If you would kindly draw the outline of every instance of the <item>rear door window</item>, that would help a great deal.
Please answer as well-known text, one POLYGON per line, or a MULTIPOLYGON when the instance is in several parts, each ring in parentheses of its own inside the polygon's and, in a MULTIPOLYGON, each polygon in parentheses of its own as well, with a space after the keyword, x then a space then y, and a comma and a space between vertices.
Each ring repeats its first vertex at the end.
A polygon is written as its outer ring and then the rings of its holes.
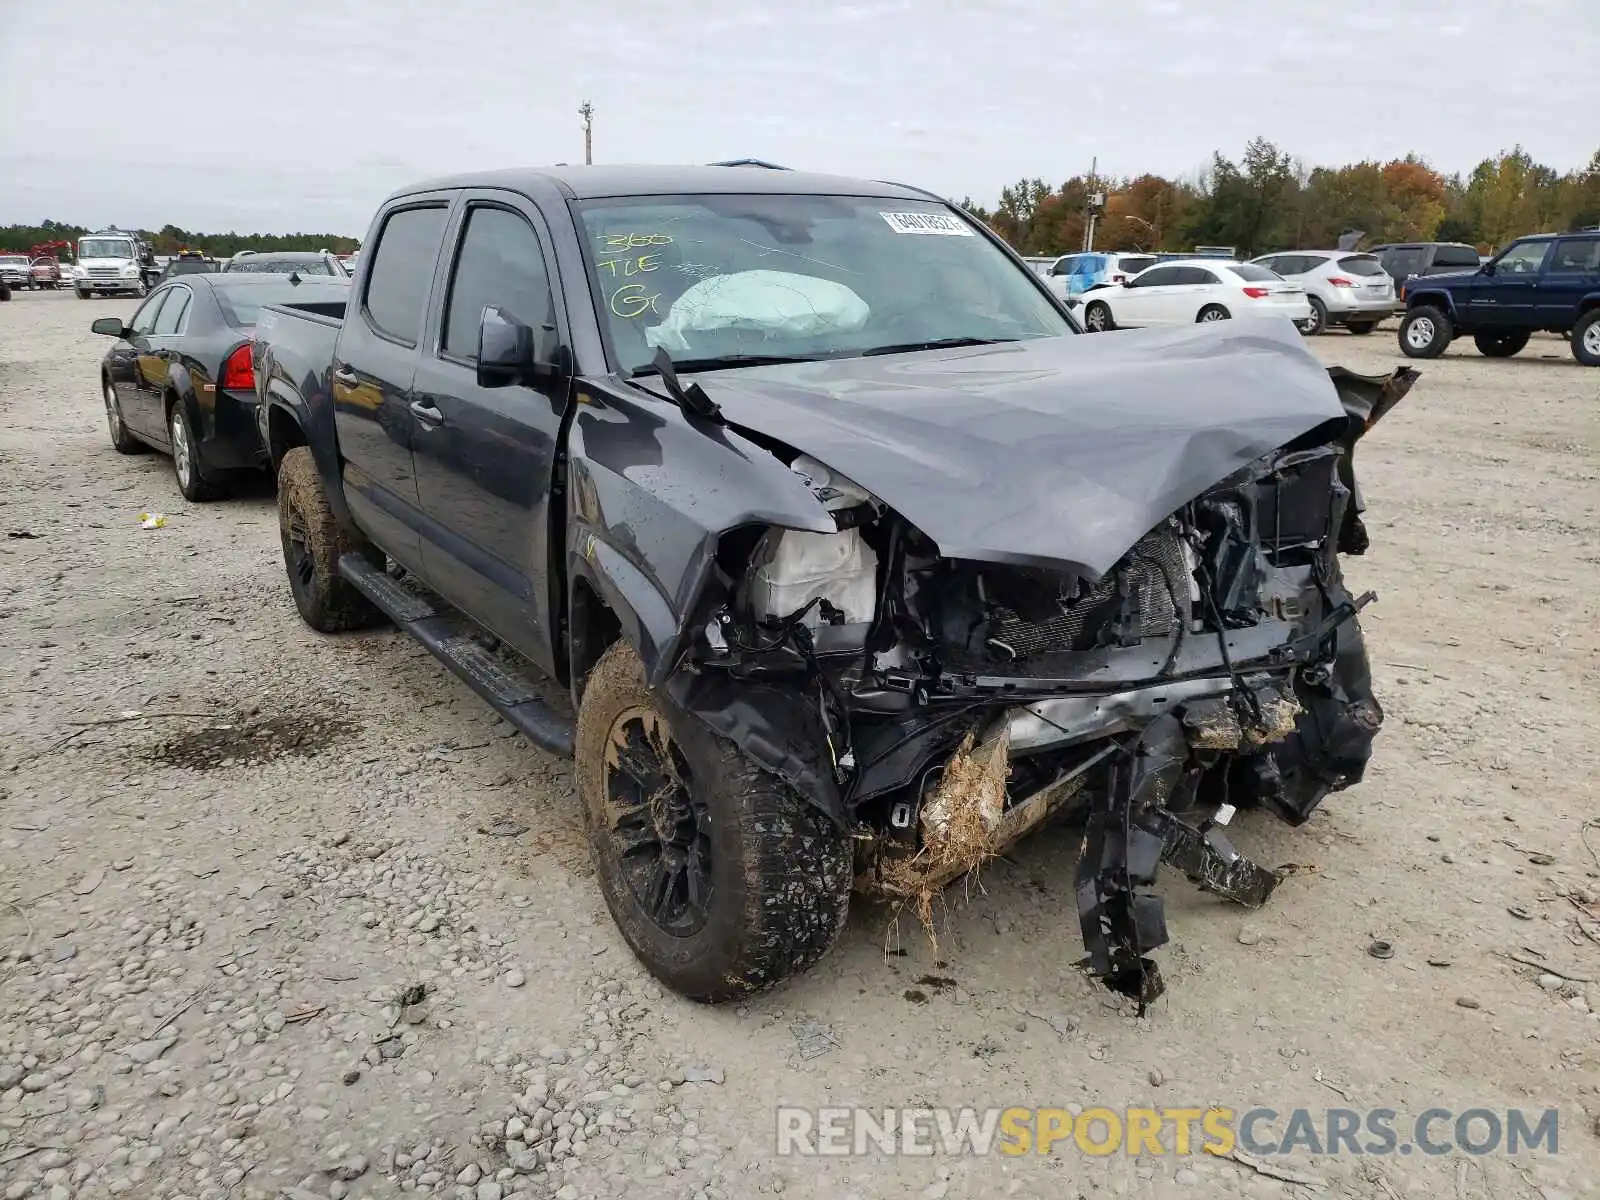
POLYGON ((1591 273, 1600 272, 1600 238, 1565 239, 1558 242, 1554 253, 1547 268, 1547 272, 1576 273, 1591 273))
POLYGON ((155 336, 174 335, 180 332, 191 301, 191 293, 189 287, 173 287, 151 331, 155 336))
POLYGON ((1150 269, 1129 282, 1128 286, 1135 287, 1169 286, 1184 282, 1180 275, 1182 268, 1171 266, 1150 269))
POLYGON ((369 322, 380 333, 411 346, 416 346, 433 278, 448 210, 442 205, 396 210, 385 219, 365 285, 364 308, 369 322))

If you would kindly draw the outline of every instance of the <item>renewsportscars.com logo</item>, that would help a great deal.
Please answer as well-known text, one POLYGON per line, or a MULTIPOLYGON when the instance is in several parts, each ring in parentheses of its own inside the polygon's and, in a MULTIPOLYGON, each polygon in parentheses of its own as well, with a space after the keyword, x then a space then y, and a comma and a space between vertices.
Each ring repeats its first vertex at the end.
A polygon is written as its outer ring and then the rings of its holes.
POLYGON ((1074 1110, 1015 1106, 1001 1109, 949 1108, 781 1107, 776 1110, 777 1154, 803 1156, 1045 1155, 1072 1151, 1090 1156, 1230 1154, 1239 1149, 1258 1156, 1294 1154, 1413 1155, 1558 1153, 1558 1111, 1431 1108, 1407 1119, 1391 1108, 1278 1111, 1261 1107, 1241 1111, 1222 1107, 1113 1108, 1100 1106, 1074 1110))

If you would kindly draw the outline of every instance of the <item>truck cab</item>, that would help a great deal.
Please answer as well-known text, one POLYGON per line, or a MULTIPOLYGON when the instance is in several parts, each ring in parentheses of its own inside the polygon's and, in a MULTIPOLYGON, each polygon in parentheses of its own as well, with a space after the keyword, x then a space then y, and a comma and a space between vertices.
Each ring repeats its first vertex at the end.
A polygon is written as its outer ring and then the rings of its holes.
POLYGON ((1511 357, 1525 347, 1533 333, 1543 331, 1568 336, 1573 357, 1583 365, 1600 366, 1600 231, 1581 231, 1572 233, 1535 235, 1518 239, 1492 259, 1473 269, 1411 279, 1405 292, 1406 311, 1399 330, 1400 350, 1413 359, 1438 357, 1456 336, 1471 335, 1480 353, 1492 357, 1511 357))
POLYGON ((108 230, 79 238, 76 251, 76 268, 73 272, 73 286, 79 299, 88 299, 92 295, 129 295, 141 297, 147 293, 155 267, 151 250, 142 240, 127 232, 108 230))

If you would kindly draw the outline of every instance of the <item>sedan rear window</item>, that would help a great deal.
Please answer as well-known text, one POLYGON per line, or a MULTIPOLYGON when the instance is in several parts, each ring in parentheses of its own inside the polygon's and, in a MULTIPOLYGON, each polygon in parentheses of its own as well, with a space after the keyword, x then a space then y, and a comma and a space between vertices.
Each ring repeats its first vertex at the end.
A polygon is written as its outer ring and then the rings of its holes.
POLYGON ((1228 269, 1241 278, 1248 282, 1269 282, 1276 281, 1281 278, 1277 273, 1262 266, 1251 263, 1232 265, 1228 269))
POLYGON ((303 275, 331 276, 335 273, 326 259, 294 260, 251 257, 232 261, 227 268, 229 272, 287 274, 294 272, 303 275))
POLYGON ((1380 259, 1373 255, 1360 254, 1343 257, 1338 260, 1338 266, 1349 274, 1359 276, 1377 276, 1385 273, 1380 259))

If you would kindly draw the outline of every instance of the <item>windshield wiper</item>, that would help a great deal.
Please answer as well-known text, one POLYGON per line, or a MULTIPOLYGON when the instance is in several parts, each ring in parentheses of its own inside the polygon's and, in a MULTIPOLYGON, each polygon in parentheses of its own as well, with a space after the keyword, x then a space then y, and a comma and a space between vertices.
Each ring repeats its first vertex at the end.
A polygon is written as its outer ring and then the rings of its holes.
POLYGON ((903 343, 876 347, 861 352, 863 357, 916 351, 920 350, 964 347, 1014 342, 1017 338, 986 338, 963 336, 903 343))
MULTIPOLYGON (((685 372, 725 369, 740 367, 774 365, 818 361, 817 356, 794 356, 743 354, 732 354, 702 358, 669 360, 674 371, 685 372)), ((633 370, 632 376, 654 373, 662 373, 658 353, 657 359, 633 370)))

